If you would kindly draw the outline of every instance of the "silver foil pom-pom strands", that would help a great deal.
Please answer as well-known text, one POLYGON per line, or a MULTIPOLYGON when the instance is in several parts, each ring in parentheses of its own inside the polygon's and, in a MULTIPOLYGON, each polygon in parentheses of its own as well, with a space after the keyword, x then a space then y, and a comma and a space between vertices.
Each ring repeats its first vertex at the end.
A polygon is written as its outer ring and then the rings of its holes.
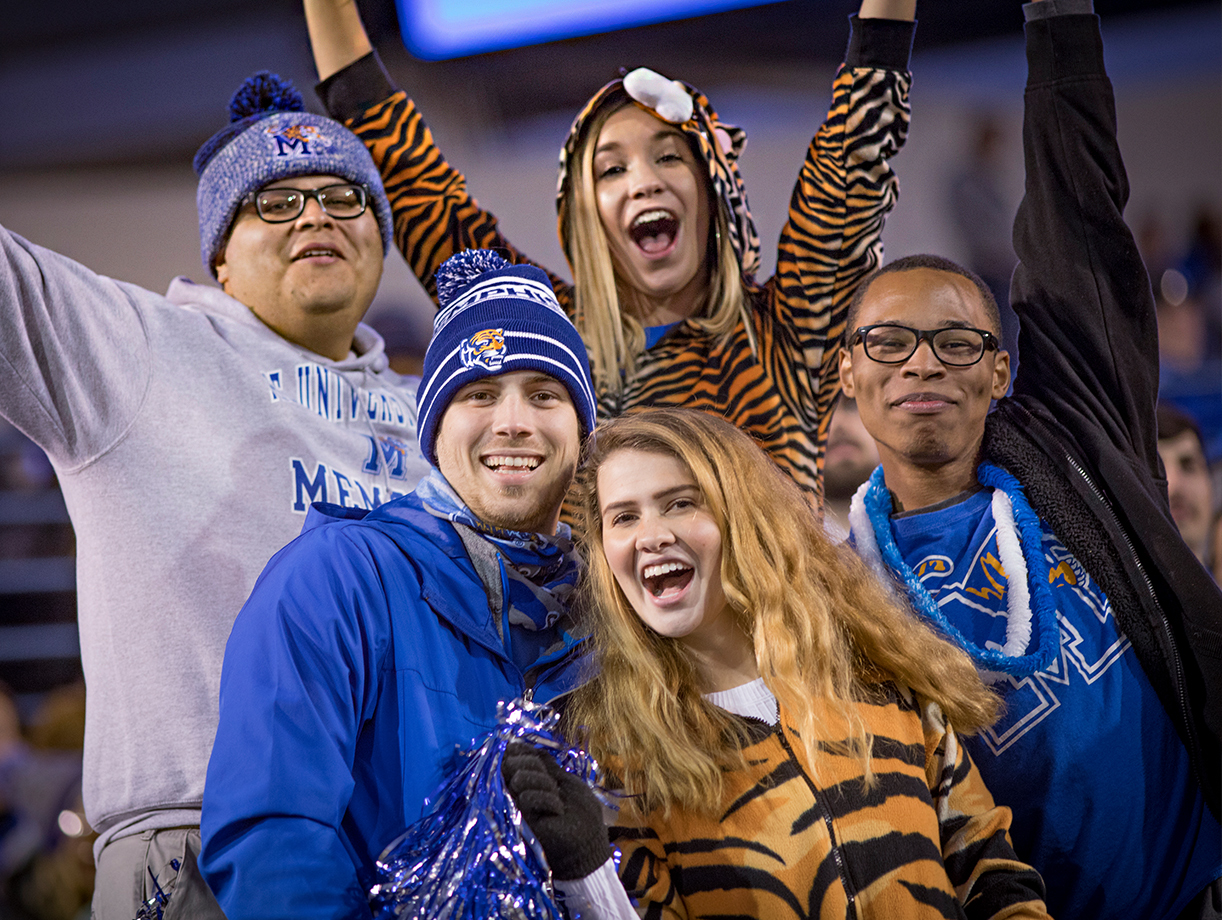
POLYGON ((453 777, 439 790, 428 813, 385 849, 377 863, 377 881, 368 897, 376 920, 419 918, 441 920, 563 920, 565 915, 558 905, 546 860, 502 779, 502 763, 510 743, 524 743, 543 750, 558 761, 565 770, 588 783, 599 796, 597 763, 584 751, 569 746, 558 732, 559 714, 549 707, 520 699, 498 704, 498 725, 464 758, 453 777))

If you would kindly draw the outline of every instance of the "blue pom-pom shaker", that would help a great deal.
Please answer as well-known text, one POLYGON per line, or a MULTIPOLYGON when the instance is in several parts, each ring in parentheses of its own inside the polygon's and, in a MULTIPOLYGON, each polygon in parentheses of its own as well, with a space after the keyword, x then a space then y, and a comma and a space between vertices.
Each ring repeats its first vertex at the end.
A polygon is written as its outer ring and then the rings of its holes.
POLYGON ((559 714, 552 708, 519 699, 498 704, 498 723, 435 796, 432 809, 382 852, 377 864, 378 883, 369 891, 370 904, 375 920, 406 920, 410 918, 444 918, 448 920, 562 920, 566 916, 557 904, 546 859, 504 785, 501 769, 507 747, 512 741, 532 744, 549 752, 567 770, 590 784, 598 794, 598 765, 584 750, 570 747, 558 732, 559 714))

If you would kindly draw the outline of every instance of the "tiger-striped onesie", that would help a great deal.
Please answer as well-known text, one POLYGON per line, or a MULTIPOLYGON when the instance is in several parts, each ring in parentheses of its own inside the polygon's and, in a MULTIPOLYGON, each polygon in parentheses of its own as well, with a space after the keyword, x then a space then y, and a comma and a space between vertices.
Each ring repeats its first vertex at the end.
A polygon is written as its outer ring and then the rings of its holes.
MULTIPOLYGON (((872 763, 878 786, 863 791, 861 760, 822 748, 814 771, 783 707, 777 727, 748 719, 753 735, 745 753, 747 769, 727 773, 720 805, 706 816, 674 809, 664 818, 658 809, 637 826, 616 826, 611 836, 621 850, 620 877, 645 919, 714 918, 933 920, 937 918, 1047 918, 1039 874, 1016 859, 1008 838, 1009 809, 996 806, 972 761, 943 720, 940 708, 890 686, 880 704, 860 704, 874 743, 872 763)), ((843 727, 843 720, 824 708, 817 714, 830 735, 843 727)), ((620 820, 631 817, 631 805, 623 806, 620 820)))
MULTIPOLYGON (((830 416, 839 388, 837 351, 851 295, 859 282, 881 263, 883 219, 897 199, 898 183, 887 161, 904 143, 909 119, 907 62, 912 23, 854 18, 849 52, 835 79, 829 114, 810 145, 791 200, 789 217, 780 235, 776 274, 763 284, 743 275, 758 356, 753 354, 748 330, 742 319, 728 335, 716 339, 689 321, 682 322, 642 355, 618 396, 599 388, 598 415, 605 419, 642 406, 684 406, 716 412, 750 433, 816 502, 821 502, 823 457, 830 416)), ((445 259, 463 248, 494 248, 516 262, 530 261, 501 235, 495 218, 468 193, 464 177, 446 162, 410 97, 393 87, 372 54, 325 80, 318 90, 332 116, 345 121, 366 144, 380 170, 394 214, 396 242, 417 277, 435 299, 434 272, 445 259)), ((559 302, 573 316, 573 286, 549 272, 559 302)), ((740 256, 740 264, 759 264, 756 251, 740 256)))

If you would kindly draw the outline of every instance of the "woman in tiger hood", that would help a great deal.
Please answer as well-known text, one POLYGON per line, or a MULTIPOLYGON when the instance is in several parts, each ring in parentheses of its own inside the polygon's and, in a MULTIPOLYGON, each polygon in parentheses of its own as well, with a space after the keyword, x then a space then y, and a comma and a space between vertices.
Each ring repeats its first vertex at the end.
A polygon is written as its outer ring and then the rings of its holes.
MULTIPOLYGON (((835 77, 829 114, 806 150, 777 249, 777 271, 769 280, 757 280, 760 247, 738 165, 747 135, 721 120, 702 92, 641 67, 601 88, 578 115, 561 152, 558 192, 559 234, 576 283, 549 273, 556 293, 587 344, 602 419, 642 406, 682 406, 715 412, 751 433, 818 506, 822 492, 822 462, 830 415, 839 389, 837 351, 852 290, 882 262, 882 224, 899 191, 888 162, 907 138, 909 61, 916 0, 864 0, 852 26, 847 56, 835 77)), ((502 236, 496 221, 467 191, 465 179, 445 161, 411 99, 392 85, 370 47, 353 0, 304 0, 324 105, 364 140, 380 169, 394 215, 397 243, 415 274, 434 297, 433 272, 460 248, 497 248, 515 262, 531 261, 502 236)))

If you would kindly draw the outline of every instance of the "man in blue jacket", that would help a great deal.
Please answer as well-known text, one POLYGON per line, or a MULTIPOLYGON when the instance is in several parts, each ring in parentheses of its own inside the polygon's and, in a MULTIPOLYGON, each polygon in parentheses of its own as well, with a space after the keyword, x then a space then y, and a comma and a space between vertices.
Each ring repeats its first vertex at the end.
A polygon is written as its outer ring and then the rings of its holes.
POLYGON ((229 919, 369 917, 366 898, 378 854, 422 814, 425 799, 445 780, 455 752, 494 726, 498 701, 524 696, 545 703, 575 686, 581 678, 582 635, 567 611, 579 568, 567 526, 559 523, 560 505, 577 467, 581 437, 594 426, 594 398, 584 346, 557 303, 546 275, 532 266, 511 266, 489 251, 455 255, 437 274, 441 302, 418 396, 418 434, 433 469, 413 493, 366 513, 316 504, 300 537, 271 559, 238 617, 227 647, 220 690, 220 721, 205 786, 200 867, 229 919))
POLYGON ((881 464, 850 510, 851 533, 862 555, 887 563, 917 611, 968 651, 1006 702, 1003 720, 967 743, 997 802, 1011 807, 1013 848, 1045 877, 1049 913, 1081 920, 1218 916, 1222 837, 1218 822, 1222 701, 1222 595, 1175 530, 1158 452, 1155 416, 1158 374, 1156 319, 1148 277, 1122 213, 1128 193, 1098 23, 1087 0, 1046 0, 1026 4, 1028 76, 1024 130, 1026 192, 1013 237, 1019 258, 1010 299, 1021 320, 1021 365, 1009 397, 1010 369, 993 297, 981 280, 945 259, 918 255, 889 264, 854 294, 841 361, 842 382, 879 447, 881 464))

